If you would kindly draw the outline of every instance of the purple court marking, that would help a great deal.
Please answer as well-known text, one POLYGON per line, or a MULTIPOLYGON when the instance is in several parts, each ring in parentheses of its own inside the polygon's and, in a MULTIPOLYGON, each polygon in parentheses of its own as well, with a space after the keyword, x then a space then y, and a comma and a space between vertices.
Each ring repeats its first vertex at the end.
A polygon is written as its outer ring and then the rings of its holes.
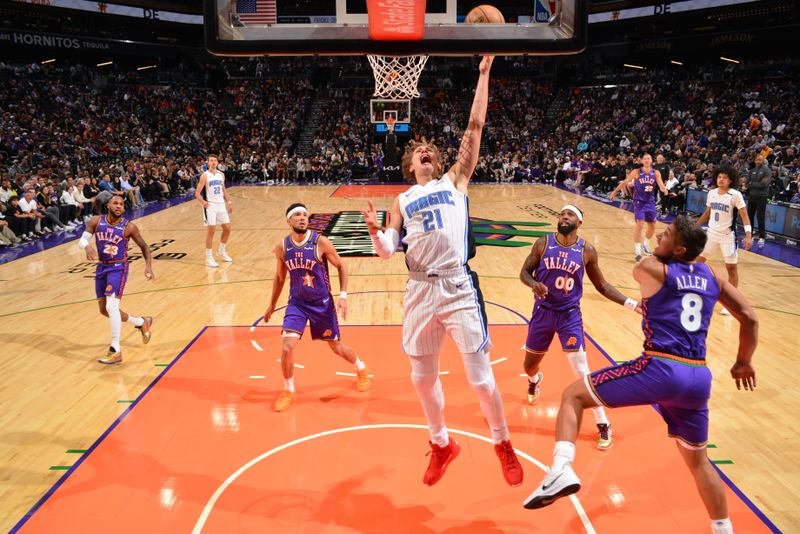
MULTIPOLYGON (((795 246, 771 241, 767 241, 763 246, 759 246, 755 238, 750 252, 761 255, 780 262, 796 267, 800 267, 800 246, 795 246)), ((631 212, 633 212, 632 202, 626 201, 612 201, 605 197, 566 186, 561 183, 556 183, 553 187, 576 194, 582 197, 586 198, 631 212)), ((658 221, 669 225, 676 216, 671 214, 665 215, 658 214, 658 221)), ((739 248, 744 250, 744 247, 740 239, 739 248)))
MULTIPOLYGON (((758 506, 747 497, 730 478, 728 478, 718 466, 712 463, 712 465, 717 471, 726 484, 744 503, 772 532, 777 533, 781 532, 758 507, 758 506)), ((607 360, 613 365, 617 364, 615 360, 586 332, 584 332, 585 336, 589 339, 607 360)), ((656 405, 650 405, 657 411, 656 405)))
MULTIPOLYGON (((0 248, 0 265, 49 249, 80 238, 85 228, 85 224, 81 224, 76 227, 66 231, 50 234, 31 242, 27 242, 11 247, 0 248)), ((153 202, 141 208, 126 211, 125 216, 130 219, 135 219, 149 215, 173 206, 181 204, 194 199, 194 193, 187 193, 181 196, 162 201, 153 202)))
POLYGON ((206 326, 200 331, 162 371, 142 392, 108 428, 70 468, 44 495, 23 517, 9 532, 9 534, 16 534, 32 516, 38 510, 100 444, 134 408, 144 397, 191 347, 202 335, 206 330, 214 327, 206 326))

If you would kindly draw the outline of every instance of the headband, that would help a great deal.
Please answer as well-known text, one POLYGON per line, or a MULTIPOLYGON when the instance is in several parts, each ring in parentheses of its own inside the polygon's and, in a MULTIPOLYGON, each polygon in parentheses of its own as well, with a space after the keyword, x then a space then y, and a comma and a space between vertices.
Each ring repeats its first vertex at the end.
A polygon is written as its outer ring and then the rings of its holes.
POLYGON ((582 213, 578 208, 573 205, 569 204, 566 205, 561 208, 561 211, 568 210, 574 213, 581 222, 583 221, 583 217, 582 213))
POLYGON ((296 207, 289 211, 286 216, 287 220, 291 218, 294 214, 300 212, 305 212, 308 216, 308 212, 306 208, 302 206, 296 206, 296 207))

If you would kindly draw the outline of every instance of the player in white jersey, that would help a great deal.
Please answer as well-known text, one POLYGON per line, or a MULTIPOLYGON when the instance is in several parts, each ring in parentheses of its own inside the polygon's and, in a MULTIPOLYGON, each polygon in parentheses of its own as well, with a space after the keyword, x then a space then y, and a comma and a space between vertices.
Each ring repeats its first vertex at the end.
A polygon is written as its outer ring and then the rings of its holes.
POLYGON ((416 184, 394 200, 389 227, 379 232, 374 204, 369 201, 369 210, 363 211, 377 254, 387 260, 399 246, 401 229, 405 230, 406 262, 409 269, 409 279, 404 300, 403 349, 409 358, 412 370, 411 378, 420 398, 430 431, 431 460, 423 478, 425 484, 432 485, 439 481, 460 451, 460 445, 448 435, 444 419, 444 397, 439 375, 439 357, 446 333, 450 334, 460 350, 469 383, 478 396, 483 414, 489 425, 505 480, 512 486, 521 485, 523 472, 510 441, 501 398, 490 366, 489 351, 491 347, 477 274, 468 269, 467 262, 475 253, 469 222, 467 187, 478 160, 480 143, 488 102, 489 71, 494 57, 484 57, 479 68, 480 73, 467 127, 461 142, 456 163, 443 175, 439 150, 429 142, 409 143, 401 163, 404 177, 416 184))
POLYGON ((219 162, 216 155, 210 154, 207 161, 208 170, 202 173, 195 191, 195 197, 204 207, 204 223, 207 227, 206 242, 206 252, 205 265, 209 267, 219 267, 212 254, 213 239, 217 223, 222 225, 222 233, 218 253, 220 259, 227 262, 233 262, 232 258, 227 254, 226 245, 230 235, 231 228, 229 215, 232 211, 232 204, 228 197, 225 185, 225 175, 216 169, 219 162))
MULTIPOLYGON (((738 248, 736 232, 736 222, 737 214, 741 217, 745 232, 744 243, 746 250, 750 250, 752 243, 752 228, 743 195, 736 189, 739 179, 738 173, 733 167, 725 165, 715 167, 712 173, 712 183, 716 183, 717 188, 709 191, 706 202, 706 209, 697 222, 702 225, 708 222, 707 239, 705 247, 697 261, 704 262, 717 249, 721 251, 728 274, 729 281, 734 287, 738 287, 738 248)), ((720 312, 724 315, 731 315, 724 306, 720 312)))

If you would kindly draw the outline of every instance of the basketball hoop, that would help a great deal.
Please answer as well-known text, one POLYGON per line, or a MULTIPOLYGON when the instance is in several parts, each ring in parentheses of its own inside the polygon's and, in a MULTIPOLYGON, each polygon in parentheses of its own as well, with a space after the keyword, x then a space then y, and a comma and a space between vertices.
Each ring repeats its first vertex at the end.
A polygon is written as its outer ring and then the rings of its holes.
POLYGON ((394 127, 396 122, 396 118, 390 116, 385 119, 385 121, 387 129, 387 133, 393 133, 394 131, 394 127))
MULTIPOLYGON (((428 59, 428 55, 406 56, 399 57, 367 55, 368 59, 373 70, 375 81, 375 90, 373 96, 388 99, 408 99, 420 97, 417 85, 422 71, 428 59)), ((389 124, 387 120, 387 129, 389 124)))

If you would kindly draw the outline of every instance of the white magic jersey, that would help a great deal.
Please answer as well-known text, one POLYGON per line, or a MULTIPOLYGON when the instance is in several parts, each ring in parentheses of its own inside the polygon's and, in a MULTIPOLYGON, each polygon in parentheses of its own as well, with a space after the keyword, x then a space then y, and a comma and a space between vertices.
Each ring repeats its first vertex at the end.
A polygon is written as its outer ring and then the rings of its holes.
POLYGON ((730 189, 724 194, 720 194, 717 189, 712 189, 707 196, 706 206, 710 209, 710 215, 708 225, 709 233, 723 234, 727 234, 734 230, 735 222, 735 217, 740 208, 745 208, 745 202, 742 195, 738 190, 730 189))
POLYGON ((399 196, 399 206, 402 214, 405 233, 403 243, 408 246, 405 256, 408 269, 413 272, 424 272, 432 270, 449 270, 461 267, 467 263, 470 246, 468 233, 469 227, 468 199, 467 195, 457 190, 450 178, 445 173, 441 178, 429 182, 424 186, 417 184, 399 196))
POLYGON ((224 174, 218 171, 212 174, 210 171, 206 171, 206 185, 204 193, 205 200, 210 203, 224 203, 223 189, 224 185, 224 174))

